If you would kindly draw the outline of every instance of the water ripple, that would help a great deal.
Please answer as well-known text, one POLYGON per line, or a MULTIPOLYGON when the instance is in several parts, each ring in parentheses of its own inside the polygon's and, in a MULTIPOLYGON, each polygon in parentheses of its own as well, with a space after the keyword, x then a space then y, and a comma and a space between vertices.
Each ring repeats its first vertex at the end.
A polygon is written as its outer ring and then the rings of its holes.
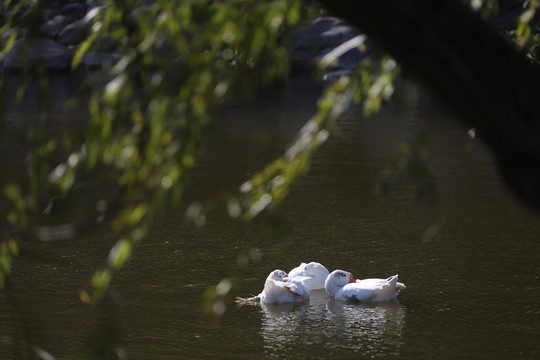
POLYGON ((306 304, 261 305, 262 314, 261 333, 264 340, 265 354, 270 357, 290 358, 303 352, 303 348, 307 346, 314 353, 320 353, 322 357, 333 349, 350 350, 358 354, 373 355, 380 353, 389 354, 398 354, 402 340, 402 334, 404 326, 405 308, 396 301, 387 303, 369 304, 350 304, 334 301, 323 291, 316 291, 311 294, 310 302, 306 304))

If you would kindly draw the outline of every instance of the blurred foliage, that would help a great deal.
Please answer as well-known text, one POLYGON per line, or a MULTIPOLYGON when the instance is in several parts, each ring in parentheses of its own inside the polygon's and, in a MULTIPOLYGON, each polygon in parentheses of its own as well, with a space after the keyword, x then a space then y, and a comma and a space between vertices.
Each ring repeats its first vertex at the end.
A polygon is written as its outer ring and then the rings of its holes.
MULTIPOLYGON (((329 136, 332 131, 339 131, 336 121, 343 111, 347 109, 351 102, 362 102, 365 114, 370 114, 378 111, 383 101, 388 100, 394 91, 393 80, 400 73, 394 60, 387 57, 381 58, 374 56, 363 60, 354 72, 344 75, 329 85, 317 103, 318 111, 301 129, 296 139, 286 151, 283 157, 272 162, 261 171, 256 173, 240 187, 241 196, 229 199, 228 204, 229 215, 233 218, 240 218, 244 220, 251 220, 267 207, 272 207, 281 203, 287 195, 292 182, 308 171, 311 157, 316 149, 322 145, 329 136)), ((323 58, 321 66, 331 66, 332 62, 325 63, 323 58)))
MULTIPOLYGON (((180 203, 190 170, 194 165, 215 107, 224 103, 230 93, 254 94, 264 85, 287 76, 289 43, 286 36, 310 14, 319 16, 321 9, 314 6, 305 8, 300 1, 274 1, 267 3, 255 1, 157 1, 147 5, 141 2, 127 0, 120 2, 109 2, 95 20, 91 33, 75 54, 73 64, 75 70, 85 52, 112 44, 121 55, 115 65, 95 75, 89 86, 88 94, 80 100, 89 113, 89 125, 82 133, 63 142, 44 135, 34 143, 29 188, 13 182, 6 187, 5 194, 13 206, 8 218, 13 231, 10 238, 3 242, 1 261, 2 280, 9 272, 12 259, 18 252, 17 245, 28 230, 28 216, 38 211, 40 199, 48 197, 67 198, 83 186, 83 179, 94 177, 105 179, 115 191, 107 197, 97 199, 96 209, 113 219, 114 231, 124 235, 110 251, 107 265, 96 272, 91 281, 92 290, 79 293, 85 303, 95 303, 105 294, 114 272, 121 268, 144 237, 156 215, 180 203), (53 166, 47 157, 61 145, 68 154, 65 161, 53 166)), ((310 156, 326 139, 337 118, 352 99, 360 100, 368 93, 367 112, 376 111, 392 91, 391 83, 395 65, 391 60, 383 62, 367 60, 356 73, 340 78, 328 87, 318 104, 319 111, 304 127, 296 140, 283 157, 274 161, 241 186, 240 196, 227 199, 228 214, 233 218, 250 220, 266 209, 280 203, 287 195, 290 184, 308 170, 310 156)), ((197 224, 204 224, 204 209, 194 203, 186 213, 197 224)), ((4 46, 9 47, 14 39, 10 36, 4 46)), ((216 294, 222 296, 224 290, 218 286, 216 294)), ((332 66, 332 59, 324 66, 332 66)), ((27 11, 37 11, 29 6, 27 11)))
MULTIPOLYGON (((290 33, 313 17, 325 12, 316 5, 303 3, 298 0, 277 0, 266 2, 251 0, 156 0, 102 1, 103 8, 96 17, 88 38, 75 51, 72 70, 77 68, 85 53, 113 47, 120 57, 114 64, 95 74, 86 81, 86 92, 77 100, 89 117, 88 126, 77 134, 51 137, 42 123, 29 130, 31 148, 28 158, 28 182, 11 181, 2 190, 11 207, 6 218, 10 230, 3 235, 0 251, 0 286, 10 272, 12 262, 29 230, 29 218, 43 212, 44 199, 64 200, 81 191, 93 192, 85 180, 98 179, 114 190, 95 196, 97 219, 107 218, 121 238, 110 251, 106 265, 93 275, 90 288, 79 293, 84 303, 96 303, 105 295, 114 273, 124 265, 147 234, 154 218, 164 212, 179 205, 186 189, 186 183, 212 121, 220 121, 215 110, 232 96, 255 94, 265 85, 287 77, 289 66, 290 33), (64 161, 57 161, 60 153, 64 161)), ((375 112, 391 97, 399 67, 393 59, 375 51, 354 70, 331 81, 317 104, 318 111, 304 126, 293 143, 283 155, 252 176, 240 188, 239 194, 223 201, 230 218, 248 221, 281 203, 295 180, 308 171, 312 155, 338 127, 336 120, 351 102, 362 102, 366 116, 375 112)), ((40 12, 45 1, 26 0, 3 4, 13 7, 2 26, 2 54, 6 53, 16 39, 16 28, 23 27, 30 35, 39 26, 40 12)), ((397 162, 398 168, 404 169, 407 182, 426 176, 424 141, 404 145, 397 162)), ((206 306, 219 313, 223 307, 220 303, 234 285, 234 279, 224 279, 219 285, 208 290, 206 306)), ((204 224, 207 209, 195 203, 187 211, 188 217, 197 225, 204 224)), ((531 17, 523 15, 518 36, 526 40, 531 38, 529 24, 531 17)), ((323 74, 330 69, 338 54, 323 58, 320 69, 323 74)), ((496 1, 476 2, 489 13, 496 11, 496 1)), ((48 88, 46 76, 38 76, 43 89, 48 88)), ((352 46, 364 46, 362 38, 358 38, 352 46)), ((530 13, 536 10, 536 1, 530 1, 530 13)))
POLYGON ((478 12, 485 18, 491 18, 498 15, 499 9, 499 0, 467 0, 467 1, 472 9, 478 12))
MULTIPOLYGON (((37 212, 41 198, 66 198, 83 186, 83 179, 96 176, 106 180, 114 190, 109 197, 97 199, 99 209, 112 219, 114 230, 124 235, 111 250, 106 267, 96 272, 92 280, 92 291, 81 291, 81 299, 86 302, 96 302, 103 296, 114 272, 121 268, 145 235, 154 217, 161 212, 180 203, 190 170, 195 164, 198 151, 210 122, 212 111, 226 100, 232 91, 251 92, 266 83, 285 76, 287 72, 287 44, 283 37, 299 24, 303 9, 300 1, 275 1, 268 3, 253 1, 157 1, 150 3, 141 1, 125 0, 104 3, 105 7, 96 18, 91 33, 75 54, 73 65, 74 70, 85 52, 113 44, 120 57, 113 66, 95 75, 81 101, 89 114, 89 125, 82 133, 65 141, 58 138, 37 139, 33 146, 30 164, 29 184, 9 183, 3 194, 13 204, 8 219, 12 232, 3 243, 1 257, 1 280, 7 275, 18 244, 28 230, 28 216, 37 212), (68 154, 65 161, 53 166, 47 156, 62 145, 68 154)), ((5 25, 15 26, 39 10, 19 1, 5 25)), ((6 49, 14 43, 11 35, 4 45, 6 49)))
POLYGON ((538 20, 538 10, 540 6, 540 2, 536 0, 529 0, 524 3, 525 11, 521 14, 516 31, 516 38, 521 48, 527 50, 536 60, 540 55, 539 51, 540 47, 540 23, 538 20))
POLYGON ((466 0, 473 10, 477 11, 484 18, 489 21, 496 19, 499 17, 503 18, 507 17, 515 24, 515 28, 513 28, 508 31, 510 38, 516 42, 519 48, 526 52, 537 61, 539 56, 540 38, 540 23, 538 20, 538 11, 540 4, 539 0, 466 0))

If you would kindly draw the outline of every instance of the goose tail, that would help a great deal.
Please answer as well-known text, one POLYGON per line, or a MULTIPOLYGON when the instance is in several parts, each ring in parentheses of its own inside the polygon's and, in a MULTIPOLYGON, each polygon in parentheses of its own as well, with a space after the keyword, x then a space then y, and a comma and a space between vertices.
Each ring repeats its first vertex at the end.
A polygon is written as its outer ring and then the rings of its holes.
POLYGON ((385 301, 395 299, 401 288, 398 284, 404 285, 398 282, 398 275, 394 275, 386 279, 387 284, 383 286, 383 288, 378 290, 374 292, 372 296, 372 300, 385 301))
POLYGON ((392 276, 387 279, 388 282, 392 283, 395 281, 396 296, 400 291, 406 288, 405 284, 397 281, 398 280, 398 276, 397 274, 393 276, 392 276))

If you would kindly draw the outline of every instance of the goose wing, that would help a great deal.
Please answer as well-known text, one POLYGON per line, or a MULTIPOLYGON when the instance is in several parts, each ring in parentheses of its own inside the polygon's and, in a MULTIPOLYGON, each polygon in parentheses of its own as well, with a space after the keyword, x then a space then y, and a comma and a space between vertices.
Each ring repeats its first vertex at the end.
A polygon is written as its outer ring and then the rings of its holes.
POLYGON ((372 301, 388 299, 395 297, 395 288, 397 280, 397 276, 394 276, 387 279, 371 279, 357 280, 357 282, 348 284, 343 288, 343 295, 347 301, 357 302, 360 301, 372 301))
POLYGON ((302 298, 304 298, 308 297, 308 291, 306 287, 300 282, 296 281, 290 281, 292 282, 287 282, 283 283, 283 285, 289 292, 302 298))

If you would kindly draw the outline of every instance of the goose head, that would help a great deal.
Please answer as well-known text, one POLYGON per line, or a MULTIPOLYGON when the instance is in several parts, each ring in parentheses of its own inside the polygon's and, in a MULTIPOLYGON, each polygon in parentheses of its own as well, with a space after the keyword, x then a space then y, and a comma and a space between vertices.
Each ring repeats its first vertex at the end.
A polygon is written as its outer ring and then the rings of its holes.
POLYGON ((284 282, 287 277, 287 273, 281 270, 277 269, 276 269, 269 274, 266 280, 268 281, 271 280, 284 282))
POLYGON ((323 279, 327 277, 329 273, 327 269, 322 264, 315 262, 310 262, 304 266, 304 271, 311 276, 323 276, 323 279))
POLYGON ((331 296, 335 296, 336 292, 341 288, 347 284, 355 282, 353 275, 349 272, 341 270, 335 270, 327 276, 325 283, 325 289, 331 296))

